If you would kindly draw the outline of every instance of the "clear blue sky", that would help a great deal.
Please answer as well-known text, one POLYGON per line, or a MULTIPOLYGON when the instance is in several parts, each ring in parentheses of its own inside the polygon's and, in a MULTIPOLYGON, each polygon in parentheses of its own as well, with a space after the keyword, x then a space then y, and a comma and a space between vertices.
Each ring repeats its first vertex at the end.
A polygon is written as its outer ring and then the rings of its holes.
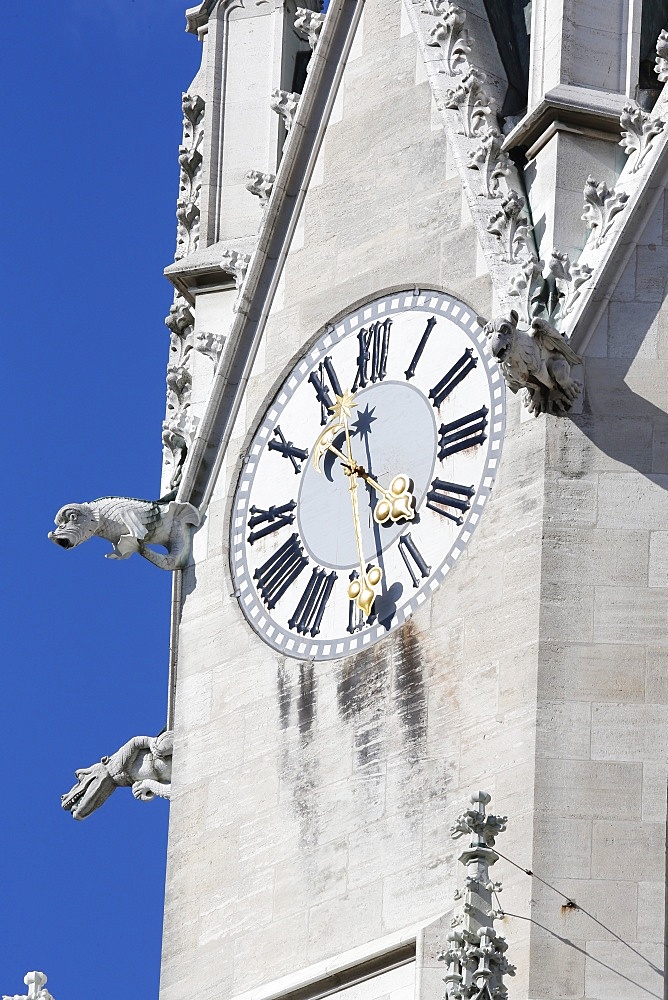
POLYGON ((151 1000, 157 998, 168 807, 165 802, 137 803, 127 789, 119 789, 98 813, 79 824, 60 808, 60 795, 73 784, 73 771, 113 752, 133 734, 158 734, 165 722, 170 577, 136 556, 118 564, 103 558, 107 545, 98 539, 68 553, 46 539, 60 505, 112 493, 154 498, 159 491, 160 441, 168 335, 163 323, 172 295, 161 269, 173 258, 181 117, 180 98, 198 68, 198 40, 184 33, 184 0, 46 0, 37 7, 8 3, 3 10, 4 138, 4 328, 5 454, 3 565, 4 662, 0 708, 4 749, 0 903, 0 994, 22 992, 25 971, 43 969, 56 1000, 151 1000))

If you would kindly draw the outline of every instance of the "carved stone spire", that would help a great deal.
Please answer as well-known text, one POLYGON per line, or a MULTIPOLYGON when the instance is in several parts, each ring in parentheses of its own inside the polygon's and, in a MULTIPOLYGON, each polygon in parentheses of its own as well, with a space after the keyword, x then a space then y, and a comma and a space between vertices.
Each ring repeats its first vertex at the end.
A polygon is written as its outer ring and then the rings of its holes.
POLYGON ((47 977, 44 973, 37 971, 28 972, 24 978, 24 982, 28 987, 28 995, 3 996, 2 1000, 55 1000, 45 986, 47 982, 47 977))
POLYGON ((505 956, 507 945, 504 938, 495 931, 493 924, 502 915, 494 909, 492 897, 501 891, 500 883, 491 881, 489 869, 499 858, 494 849, 496 836, 505 830, 507 818, 486 814, 485 809, 491 798, 487 792, 479 791, 470 796, 472 806, 457 818, 450 831, 453 840, 470 834, 469 846, 460 853, 459 861, 467 868, 463 891, 459 889, 454 896, 462 902, 460 912, 452 918, 447 948, 439 958, 447 963, 445 1000, 467 1000, 471 998, 491 1000, 505 1000, 507 993, 503 977, 515 974, 515 967, 509 964, 505 956))

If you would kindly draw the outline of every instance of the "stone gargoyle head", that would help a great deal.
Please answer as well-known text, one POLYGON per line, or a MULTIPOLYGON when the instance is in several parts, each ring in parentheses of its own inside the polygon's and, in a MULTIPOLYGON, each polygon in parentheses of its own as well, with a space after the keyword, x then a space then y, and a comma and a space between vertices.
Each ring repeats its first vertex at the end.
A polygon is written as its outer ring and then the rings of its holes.
POLYGON ((56 529, 48 533, 48 538, 58 545, 66 549, 70 549, 77 546, 90 538, 95 534, 97 526, 97 519, 91 505, 84 503, 80 504, 70 504, 60 509, 55 518, 56 529))
POLYGON ((483 328, 489 342, 492 353, 496 360, 501 364, 511 352, 516 335, 518 319, 518 315, 515 310, 511 310, 508 316, 502 316, 494 318, 487 323, 481 318, 477 319, 483 328))
POLYGON ((94 764, 87 768, 75 770, 76 783, 70 791, 61 797, 62 808, 71 813, 74 819, 83 820, 103 804, 117 787, 107 768, 108 758, 104 758, 98 763, 94 764))

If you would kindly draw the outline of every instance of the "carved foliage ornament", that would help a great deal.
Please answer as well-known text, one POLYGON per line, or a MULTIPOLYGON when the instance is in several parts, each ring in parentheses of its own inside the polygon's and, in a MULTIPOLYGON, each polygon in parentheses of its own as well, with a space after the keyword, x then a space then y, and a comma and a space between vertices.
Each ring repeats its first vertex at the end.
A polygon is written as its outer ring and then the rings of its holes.
POLYGON ((517 192, 511 189, 501 202, 500 208, 490 217, 487 227, 488 232, 498 238, 503 260, 509 263, 515 263, 524 258, 529 251, 528 241, 529 235, 532 229, 524 212, 525 201, 517 192))
POLYGON ((221 269, 234 276, 236 287, 238 291, 237 297, 233 308, 236 312, 240 302, 243 286, 248 268, 250 263, 251 255, 247 253, 243 253, 230 249, 225 252, 220 262, 221 269))
POLYGON ((663 131, 665 122, 660 118, 653 118, 633 102, 628 102, 623 108, 620 118, 622 133, 620 144, 627 154, 634 157, 631 173, 637 172, 651 149, 655 138, 663 131))
POLYGON ((105 497, 86 503, 71 503, 60 509, 55 518, 56 529, 47 535, 51 540, 64 549, 72 549, 96 535, 110 541, 114 549, 105 557, 119 560, 126 559, 136 552, 159 568, 170 571, 182 568, 187 564, 191 552, 192 529, 199 524, 200 516, 196 508, 189 503, 176 503, 172 494, 157 501, 149 501, 123 497, 105 497), (166 548, 166 553, 156 551, 148 545, 156 545, 166 548))
POLYGON ((468 138, 476 137, 482 133, 488 124, 494 124, 494 103, 484 87, 485 74, 471 67, 456 88, 446 91, 444 107, 450 110, 457 110, 460 114, 460 127, 457 131, 468 138))
POLYGON ((508 154, 501 150, 503 140, 498 129, 492 126, 488 126, 480 134, 480 144, 474 149, 469 151, 467 166, 471 169, 479 171, 482 184, 482 196, 489 198, 498 198, 501 194, 500 182, 510 173, 510 163, 508 154))
POLYGON ((287 132, 290 132, 293 124, 296 110, 299 103, 300 94, 285 91, 278 89, 272 90, 270 105, 275 112, 280 115, 283 121, 287 132))
POLYGON ((76 783, 61 799, 62 808, 69 812, 76 820, 83 820, 103 804, 118 787, 131 787, 134 797, 141 801, 148 801, 156 797, 170 799, 173 745, 173 732, 166 731, 156 737, 138 736, 131 739, 112 755, 103 757, 100 762, 75 772, 76 783))
POLYGON ((493 355, 496 359, 507 385, 514 394, 521 390, 524 405, 535 415, 542 413, 563 415, 569 412, 583 385, 571 376, 571 366, 580 364, 581 360, 558 330, 542 318, 534 318, 529 331, 518 330, 518 314, 512 309, 509 315, 496 317, 487 322, 479 316, 478 321, 483 327, 493 355))
POLYGON ((321 33, 325 18, 325 14, 298 7, 296 11, 295 24, 295 28, 299 36, 307 40, 312 50, 315 49, 321 33))
POLYGON ((201 145, 203 140, 204 102, 198 95, 183 94, 182 100, 183 116, 183 140, 179 150, 180 179, 177 206, 177 245, 175 259, 179 260, 191 253, 197 248, 199 236, 201 173, 202 162, 201 145))
POLYGON ((169 486, 173 489, 179 484, 186 455, 196 428, 197 421, 190 413, 191 378, 190 365, 193 346, 194 317, 189 304, 181 294, 177 293, 165 322, 170 331, 170 347, 167 374, 167 400, 162 439, 165 450, 165 459, 171 468, 169 486))
POLYGON ((450 76, 458 73, 462 64, 467 62, 467 58, 471 50, 472 39, 464 25, 466 18, 466 12, 453 3, 447 3, 441 10, 438 22, 429 33, 427 45, 432 46, 441 46, 444 56, 445 63, 450 76))
POLYGON ((590 175, 586 181, 583 194, 585 201, 582 219, 592 231, 594 237, 593 246, 599 247, 612 227, 615 218, 624 208, 629 198, 627 192, 618 192, 613 188, 609 189, 605 182, 598 182, 590 175))
POLYGON ((655 71, 661 83, 668 81, 668 30, 661 31, 656 44, 656 48, 655 71))
POLYGON ((275 179, 275 175, 270 173, 264 173, 258 170, 250 170, 246 175, 246 188, 250 193, 259 197, 262 207, 267 204, 272 192, 275 179))
POLYGON ((585 264, 571 263, 568 254, 553 250, 547 268, 547 274, 544 273, 544 262, 533 255, 521 262, 519 269, 510 281, 506 291, 507 296, 513 300, 520 319, 524 322, 531 322, 532 318, 540 317, 548 319, 553 324, 566 318, 574 307, 583 290, 582 286, 591 278, 592 268, 585 264))

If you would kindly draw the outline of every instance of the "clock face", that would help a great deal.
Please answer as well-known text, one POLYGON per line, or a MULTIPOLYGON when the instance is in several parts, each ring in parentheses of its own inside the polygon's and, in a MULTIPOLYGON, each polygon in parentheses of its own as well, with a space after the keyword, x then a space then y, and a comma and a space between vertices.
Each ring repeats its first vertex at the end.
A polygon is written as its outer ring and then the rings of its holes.
POLYGON ((461 303, 440 292, 401 292, 379 298, 353 311, 328 330, 294 368, 270 406, 252 442, 238 486, 231 521, 231 565, 240 607, 254 630, 273 648, 298 659, 334 659, 367 648, 404 622, 441 585, 468 543, 489 498, 500 460, 505 418, 503 380, 475 316, 461 303))

